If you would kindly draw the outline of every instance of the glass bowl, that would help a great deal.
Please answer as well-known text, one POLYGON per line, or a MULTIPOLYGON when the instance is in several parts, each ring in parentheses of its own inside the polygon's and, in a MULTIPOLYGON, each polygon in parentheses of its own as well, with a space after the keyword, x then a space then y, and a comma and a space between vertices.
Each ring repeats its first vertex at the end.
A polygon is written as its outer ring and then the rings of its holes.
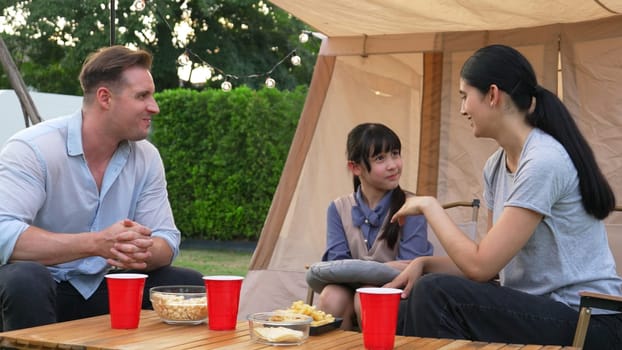
POLYGON ((206 322, 207 318, 207 302, 205 286, 183 285, 177 285, 173 286, 161 286, 150 288, 150 300, 154 309, 162 321, 168 324, 189 324, 194 325, 206 322))
POLYGON ((262 312, 252 314, 248 316, 249 328, 250 336, 253 341, 264 344, 273 345, 299 345, 305 342, 309 335, 310 325, 313 320, 311 316, 284 312, 262 312))

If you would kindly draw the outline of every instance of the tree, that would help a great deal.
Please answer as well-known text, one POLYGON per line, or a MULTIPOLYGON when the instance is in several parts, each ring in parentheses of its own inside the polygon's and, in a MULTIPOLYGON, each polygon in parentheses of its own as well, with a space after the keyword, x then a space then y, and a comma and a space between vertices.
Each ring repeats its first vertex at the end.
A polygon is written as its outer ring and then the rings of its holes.
MULTIPOLYGON (((293 50, 302 58, 303 65, 295 67, 286 59, 270 74, 280 89, 289 89, 309 83, 319 43, 313 40, 304 45, 298 42, 298 34, 307 29, 302 23, 281 10, 270 6, 262 0, 147 0, 145 10, 135 10, 135 0, 116 0, 114 43, 144 48, 155 54, 152 72, 158 91, 181 86, 177 72, 180 54, 188 53, 195 68, 205 63, 213 66, 213 77, 230 75, 229 80, 235 85, 247 85, 255 89, 263 84, 268 71, 293 50), (188 28, 185 38, 177 28, 188 28)), ((110 2, 103 0, 55 0, 52 7, 49 0, 0 0, 0 7, 6 28, 3 37, 26 83, 33 88, 40 91, 70 94, 82 94, 77 79, 81 65, 87 54, 110 43, 110 2)), ((184 85, 195 88, 220 87, 222 80, 212 78, 203 85, 184 85)), ((0 77, 0 87, 10 87, 5 74, 0 77)))

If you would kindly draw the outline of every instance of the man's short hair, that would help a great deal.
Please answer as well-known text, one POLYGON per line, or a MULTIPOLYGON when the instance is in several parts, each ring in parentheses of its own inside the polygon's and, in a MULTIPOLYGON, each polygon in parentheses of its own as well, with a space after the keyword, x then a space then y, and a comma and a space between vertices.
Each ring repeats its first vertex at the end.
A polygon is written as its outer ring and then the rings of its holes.
POLYGON ((152 59, 152 55, 148 52, 144 50, 133 50, 121 45, 102 48, 90 54, 86 59, 83 65, 79 78, 85 99, 89 99, 92 93, 101 85, 109 85, 110 88, 115 88, 120 86, 122 82, 122 73, 127 69, 136 66, 151 70, 152 59))

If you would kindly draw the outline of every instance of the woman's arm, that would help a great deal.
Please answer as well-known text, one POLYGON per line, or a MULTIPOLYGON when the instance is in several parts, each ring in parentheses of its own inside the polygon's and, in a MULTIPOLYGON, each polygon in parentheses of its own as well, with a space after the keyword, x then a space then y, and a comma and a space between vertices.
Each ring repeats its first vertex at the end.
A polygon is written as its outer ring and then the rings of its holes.
POLYGON ((393 260, 395 261, 390 261, 383 263, 400 271, 402 271, 408 267, 408 265, 413 261, 411 260, 393 260))
POLYGON ((396 260, 411 260, 421 256, 429 256, 433 254, 434 248, 428 239, 428 225, 424 215, 418 215, 416 216, 410 216, 406 218, 405 223, 402 227, 400 240, 398 242, 399 245, 396 260))
POLYGON ((446 252, 453 262, 466 277, 478 281, 487 281, 495 277, 499 272, 524 245, 531 236, 538 224, 542 219, 542 215, 527 209, 515 207, 506 207, 498 220, 479 243, 473 241, 457 227, 436 199, 432 197, 410 197, 402 208, 394 215, 393 219, 402 222, 407 215, 413 215, 424 214, 446 252))
POLYGON ((406 218, 404 226, 402 228, 402 232, 400 240, 398 242, 399 245, 396 260, 385 262, 385 264, 394 268, 400 271, 403 271, 413 259, 422 256, 430 256, 433 254, 434 248, 428 239, 428 226, 424 216, 422 214, 417 216, 410 216, 406 218))
POLYGON ((461 272, 449 257, 445 256, 424 256, 412 260, 404 270, 392 281, 384 285, 383 287, 394 288, 403 288, 402 298, 407 298, 418 279, 423 275, 429 273, 442 273, 462 276, 461 272))

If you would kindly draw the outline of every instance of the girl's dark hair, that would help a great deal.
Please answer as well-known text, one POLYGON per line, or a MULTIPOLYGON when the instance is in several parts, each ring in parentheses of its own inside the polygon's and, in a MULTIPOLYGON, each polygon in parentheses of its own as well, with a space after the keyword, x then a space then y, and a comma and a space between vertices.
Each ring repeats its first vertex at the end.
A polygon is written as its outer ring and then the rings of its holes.
MULTIPOLYGON (((358 164, 364 164, 367 170, 371 170, 370 158, 374 157, 379 154, 396 150, 401 151, 401 143, 399 138, 396 133, 386 126, 378 123, 363 123, 352 129, 348 135, 347 140, 347 159, 358 164)), ((387 221, 387 223, 378 239, 385 239, 390 249, 393 249, 398 240, 401 228, 398 222, 391 223, 387 221)), ((388 216, 391 217, 401 208, 405 201, 405 193, 399 186, 393 190, 388 216)), ((360 185, 360 180, 358 176, 353 176, 354 191, 356 191, 360 185)))
POLYGON ((497 85, 499 89, 506 92, 520 111, 529 111, 534 96, 536 100, 536 105, 533 113, 527 115, 527 122, 553 136, 567 151, 578 173, 579 183, 583 206, 587 212, 598 219, 605 219, 615 207, 615 196, 608 182, 602 173, 596 161, 592 150, 576 124, 570 113, 561 100, 552 92, 538 85, 535 73, 531 65, 523 55, 513 48, 502 45, 493 45, 478 49, 465 63, 461 72, 461 78, 468 84, 476 88, 485 95, 493 84, 497 85))

